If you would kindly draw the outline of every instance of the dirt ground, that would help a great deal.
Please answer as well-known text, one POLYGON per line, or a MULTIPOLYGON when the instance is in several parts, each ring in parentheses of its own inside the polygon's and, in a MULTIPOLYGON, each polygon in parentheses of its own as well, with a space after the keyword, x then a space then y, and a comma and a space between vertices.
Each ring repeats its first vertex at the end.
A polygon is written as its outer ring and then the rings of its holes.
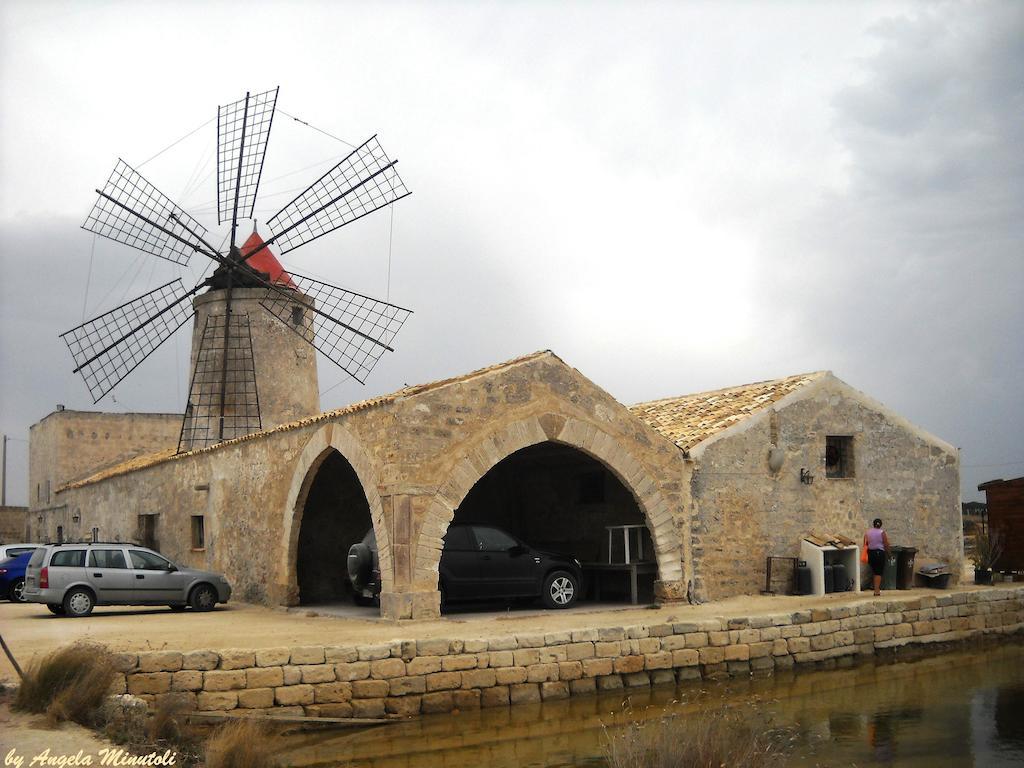
POLYGON ((36 758, 35 765, 58 764, 44 762, 48 758, 77 755, 81 751, 83 757, 90 756, 92 765, 101 765, 101 750, 114 747, 111 743, 97 737, 92 731, 73 723, 63 723, 57 728, 48 727, 43 716, 20 713, 13 713, 6 702, 0 702, 0 753, 4 758, 4 765, 17 765, 17 758, 22 758, 24 767, 30 766, 36 758))
MULTIPOLYGON (((634 606, 584 604, 568 610, 529 608, 452 613, 436 620, 395 622, 378 618, 376 609, 345 606, 291 609, 271 608, 232 602, 208 613, 173 613, 166 608, 100 607, 89 618, 75 619, 53 616, 43 605, 0 603, 0 632, 22 668, 34 658, 81 639, 101 643, 116 651, 176 650, 271 647, 301 645, 345 645, 443 637, 477 639, 521 633, 544 633, 596 627, 679 622, 712 617, 735 617, 779 613, 874 600, 870 591, 858 593, 835 593, 821 597, 743 596, 697 606, 670 604, 651 608, 634 606)), ((918 589, 882 594, 898 598, 943 594, 934 590, 918 589)), ((14 683, 15 674, 7 659, 0 654, 0 681, 14 683)), ((954 589, 973 589, 973 583, 954 589)))

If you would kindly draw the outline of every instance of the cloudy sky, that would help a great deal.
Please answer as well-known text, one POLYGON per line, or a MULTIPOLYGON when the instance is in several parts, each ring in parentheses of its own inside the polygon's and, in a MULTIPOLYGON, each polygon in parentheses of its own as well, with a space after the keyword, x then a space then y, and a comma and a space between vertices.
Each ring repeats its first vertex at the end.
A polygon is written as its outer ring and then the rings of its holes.
POLYGON ((962 450, 964 498, 974 499, 983 480, 1024 475, 1024 119, 1024 5, 1017 3, 519 3, 49 2, 6 0, 0 10, 0 430, 9 435, 9 501, 26 502, 28 427, 63 402, 68 408, 180 412, 187 394, 188 333, 181 331, 95 407, 57 334, 178 275, 195 281, 206 265, 196 260, 185 269, 94 236, 79 227, 119 156, 222 236, 216 225, 213 162, 216 107, 254 91, 281 88, 256 215, 264 220, 348 150, 376 132, 414 195, 289 255, 285 265, 362 292, 389 298, 416 311, 364 388, 321 360, 322 405, 327 408, 549 347, 625 403, 826 368, 962 450))

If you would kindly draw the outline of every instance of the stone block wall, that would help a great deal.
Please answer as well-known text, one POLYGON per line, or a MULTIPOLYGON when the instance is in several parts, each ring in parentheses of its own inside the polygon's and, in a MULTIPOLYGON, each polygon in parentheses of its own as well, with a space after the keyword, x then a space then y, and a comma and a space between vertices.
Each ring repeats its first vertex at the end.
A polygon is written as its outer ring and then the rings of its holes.
POLYGON ((801 539, 809 532, 844 535, 860 543, 873 518, 882 518, 891 543, 918 548, 917 561, 941 561, 950 565, 955 584, 964 560, 957 451, 918 429, 829 374, 822 382, 778 403, 775 409, 752 418, 693 449, 691 544, 697 594, 711 600, 741 594, 756 594, 764 588, 766 556, 799 556, 801 539), (824 463, 826 436, 852 436, 853 470, 851 478, 827 478, 824 463), (774 473, 768 467, 768 452, 775 444, 785 455, 780 469, 774 473), (813 475, 813 483, 801 483, 801 468, 813 475))
POLYGON ((177 445, 182 422, 181 414, 109 413, 56 410, 30 428, 29 505, 31 510, 44 509, 64 503, 56 490, 69 482, 89 475, 101 469, 137 456, 173 448, 177 445))
POLYGON ((116 693, 129 692, 151 702, 162 696, 177 695, 197 710, 335 717, 408 716, 567 698, 607 690, 763 673, 912 645, 953 642, 980 635, 1024 632, 1024 587, 856 602, 789 613, 713 618, 684 622, 579 629, 546 634, 522 634, 480 639, 398 640, 377 645, 284 647, 244 650, 157 651, 117 655, 116 693))

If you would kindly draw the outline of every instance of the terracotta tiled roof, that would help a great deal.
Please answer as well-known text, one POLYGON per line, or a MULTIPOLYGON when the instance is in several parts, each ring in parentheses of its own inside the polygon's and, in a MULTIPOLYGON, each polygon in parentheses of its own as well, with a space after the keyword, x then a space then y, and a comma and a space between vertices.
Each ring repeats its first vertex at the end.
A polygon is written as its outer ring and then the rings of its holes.
POLYGON ((688 450, 704 440, 767 407, 800 388, 821 378, 826 372, 815 372, 695 394, 686 395, 637 404, 628 408, 632 413, 671 440, 683 450, 688 450))
POLYGON ((369 399, 346 406, 280 425, 268 430, 257 432, 211 446, 177 454, 173 448, 135 457, 60 487, 57 491, 72 489, 169 461, 177 460, 189 456, 222 449, 227 446, 264 437, 271 434, 292 430, 394 402, 400 398, 412 396, 453 384, 460 383, 512 366, 546 356, 558 357, 549 350, 543 350, 454 377, 407 387, 392 393, 369 399))

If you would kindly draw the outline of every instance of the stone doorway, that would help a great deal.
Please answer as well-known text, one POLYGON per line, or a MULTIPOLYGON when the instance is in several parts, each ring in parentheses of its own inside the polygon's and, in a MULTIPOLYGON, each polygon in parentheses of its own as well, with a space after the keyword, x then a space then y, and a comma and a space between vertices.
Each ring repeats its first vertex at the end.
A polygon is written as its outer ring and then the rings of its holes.
POLYGON ((351 604, 353 600, 352 589, 347 576, 347 555, 352 544, 360 541, 372 525, 368 502, 358 478, 350 463, 337 451, 332 449, 319 465, 308 492, 302 514, 297 546, 296 567, 299 605, 346 602, 351 604))
MULTIPOLYGON (((452 523, 483 523, 501 528, 534 548, 577 558, 584 563, 602 562, 608 559, 608 526, 639 525, 647 559, 654 560, 654 549, 644 515, 632 493, 604 464, 578 449, 554 442, 544 442, 516 451, 495 465, 477 481, 455 512, 452 523)), ((629 599, 628 579, 621 575, 606 573, 600 576, 601 602, 621 602, 629 599)), ((653 573, 641 581, 641 602, 653 600, 653 573)), ((594 577, 588 578, 589 594, 594 595, 594 577)))

